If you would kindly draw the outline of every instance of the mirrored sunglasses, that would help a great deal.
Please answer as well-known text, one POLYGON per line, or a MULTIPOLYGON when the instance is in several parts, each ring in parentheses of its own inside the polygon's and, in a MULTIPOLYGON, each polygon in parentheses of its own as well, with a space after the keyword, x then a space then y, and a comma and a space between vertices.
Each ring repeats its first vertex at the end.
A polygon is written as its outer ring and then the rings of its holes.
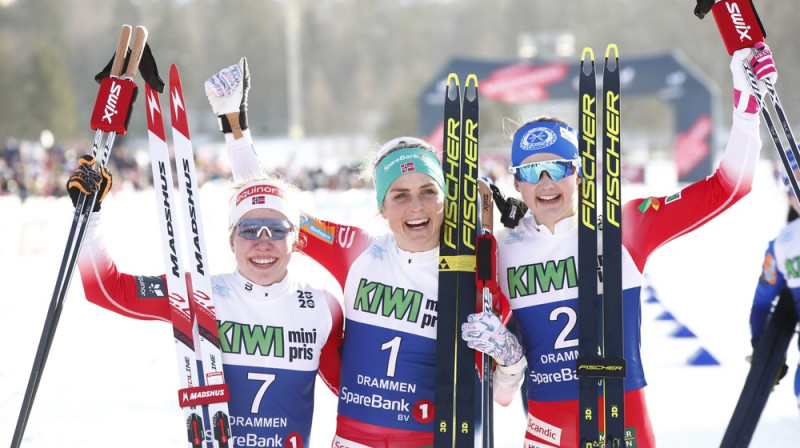
POLYGON ((556 181, 560 180, 575 173, 580 165, 579 160, 556 160, 550 161, 537 162, 510 167, 509 170, 517 181, 527 183, 536 184, 540 181, 542 172, 546 172, 552 181, 556 181))
POLYGON ((293 229, 293 227, 289 221, 285 219, 251 218, 249 219, 241 219, 236 226, 237 235, 249 240, 258 240, 264 231, 268 239, 275 240, 284 240, 293 229))

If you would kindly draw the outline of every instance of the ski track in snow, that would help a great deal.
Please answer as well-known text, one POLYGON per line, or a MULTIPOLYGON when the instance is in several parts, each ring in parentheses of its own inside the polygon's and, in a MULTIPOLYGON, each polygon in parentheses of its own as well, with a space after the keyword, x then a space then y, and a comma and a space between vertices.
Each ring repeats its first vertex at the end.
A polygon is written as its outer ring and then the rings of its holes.
MULTIPOLYGON (((748 314, 764 248, 786 219, 786 198, 771 179, 771 167, 761 165, 753 192, 716 220, 658 250, 651 258, 645 271, 658 301, 651 303, 643 293, 642 316, 642 355, 648 380, 647 399, 659 447, 718 447, 749 367, 743 358, 750 353, 748 314), (722 364, 717 366, 689 366, 686 361, 702 347, 722 364), (683 324, 697 338, 678 338, 671 335, 683 324), (667 310, 676 320, 658 320, 667 310)), ((176 362, 170 327, 160 322, 145 322, 124 318, 86 302, 77 271, 73 278, 22 444, 26 448, 61 446, 104 447, 185 447, 185 429, 177 402, 176 362)), ((0 205, 0 273, 4 291, 0 305, 0 340, 4 341, 4 357, 0 367, 0 441, 11 441, 61 260, 73 210, 68 199, 32 198, 22 205, 14 198, 2 197, 0 205)), ((109 248, 119 267, 125 272, 155 275, 163 272, 152 192, 119 191, 104 204, 104 227, 109 248)), ((797 359, 797 342, 792 341, 789 352, 790 372, 772 393, 751 445, 755 447, 793 447, 800 438, 800 420, 791 388, 797 359)), ((368 190, 336 193, 322 191, 306 195, 304 206, 319 216, 348 223, 366 223, 374 229, 380 226, 373 210, 374 198, 368 190)), ((201 197, 212 273, 233 270, 234 262, 225 240, 228 188, 210 184, 202 188, 201 197)), ((495 438, 497 447, 520 447, 526 422, 519 397, 508 407, 495 406, 495 438)), ((336 397, 318 382, 314 425, 310 447, 329 447, 335 424, 336 397)), ((314 263, 302 258, 299 269, 319 269, 314 263)), ((628 199, 639 195, 637 186, 622 190, 628 199)), ((667 194, 672 192, 647 188, 648 194, 667 194)))

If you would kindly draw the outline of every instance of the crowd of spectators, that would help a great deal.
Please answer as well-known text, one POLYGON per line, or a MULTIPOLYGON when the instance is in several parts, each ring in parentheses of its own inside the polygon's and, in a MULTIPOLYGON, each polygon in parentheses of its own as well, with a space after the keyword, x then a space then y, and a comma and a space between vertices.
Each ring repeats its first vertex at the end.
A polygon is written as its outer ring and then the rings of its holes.
MULTIPOLYGON (((66 195, 66 183, 70 173, 76 168, 78 157, 89 152, 91 148, 91 142, 57 142, 46 148, 40 141, 17 140, 10 137, 0 148, 0 196, 16 195, 23 201, 30 196, 52 196, 57 197, 66 195)), ((305 190, 321 188, 344 190, 363 187, 364 183, 358 175, 360 161, 352 161, 332 168, 309 165, 274 168, 274 174, 282 175, 286 180, 305 190)), ((148 148, 130 144, 119 138, 111 151, 107 167, 114 177, 114 189, 146 189, 152 186, 152 173, 148 148)), ((196 169, 198 174, 198 182, 202 185, 205 181, 219 179, 231 179, 231 174, 224 148, 220 145, 195 148, 196 169)))

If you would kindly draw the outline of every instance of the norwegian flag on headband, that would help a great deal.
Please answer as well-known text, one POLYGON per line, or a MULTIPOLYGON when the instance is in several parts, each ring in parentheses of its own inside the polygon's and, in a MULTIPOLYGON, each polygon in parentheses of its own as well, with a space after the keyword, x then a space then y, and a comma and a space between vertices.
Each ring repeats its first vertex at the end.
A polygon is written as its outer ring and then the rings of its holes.
POLYGON ((401 164, 401 171, 402 173, 406 173, 411 171, 415 171, 415 169, 414 162, 409 162, 401 164))
POLYGON ((255 205, 261 205, 265 204, 265 197, 263 196, 256 196, 252 198, 252 204, 255 205))

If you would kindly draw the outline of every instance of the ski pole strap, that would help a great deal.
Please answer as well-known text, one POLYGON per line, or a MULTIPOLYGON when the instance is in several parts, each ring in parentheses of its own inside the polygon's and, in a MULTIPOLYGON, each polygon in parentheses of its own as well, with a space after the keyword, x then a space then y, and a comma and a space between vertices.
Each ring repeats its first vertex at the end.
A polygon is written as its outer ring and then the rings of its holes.
POLYGON ((125 135, 130 120, 132 108, 138 92, 137 84, 133 80, 109 77, 102 80, 90 122, 92 131, 99 129, 106 132, 115 132, 120 135, 125 135))
POLYGON ((476 280, 478 288, 488 288, 491 293, 496 293, 499 289, 496 276, 497 269, 496 260, 497 247, 495 238, 490 234, 482 234, 477 236, 476 247, 476 280))
POLYGON ((736 50, 753 47, 755 43, 764 41, 766 34, 754 8, 751 0, 724 0, 716 3, 711 9, 724 43, 729 54, 733 54, 736 50))

